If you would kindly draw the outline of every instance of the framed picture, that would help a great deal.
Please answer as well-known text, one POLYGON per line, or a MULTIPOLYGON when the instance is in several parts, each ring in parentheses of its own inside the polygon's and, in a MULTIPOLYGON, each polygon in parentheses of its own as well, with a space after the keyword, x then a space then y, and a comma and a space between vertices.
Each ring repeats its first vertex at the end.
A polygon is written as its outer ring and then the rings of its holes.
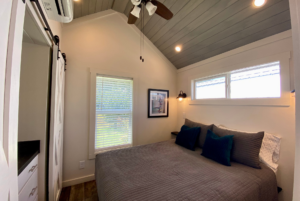
POLYGON ((148 118, 149 118, 168 117, 169 107, 169 90, 152 89, 148 89, 148 118))

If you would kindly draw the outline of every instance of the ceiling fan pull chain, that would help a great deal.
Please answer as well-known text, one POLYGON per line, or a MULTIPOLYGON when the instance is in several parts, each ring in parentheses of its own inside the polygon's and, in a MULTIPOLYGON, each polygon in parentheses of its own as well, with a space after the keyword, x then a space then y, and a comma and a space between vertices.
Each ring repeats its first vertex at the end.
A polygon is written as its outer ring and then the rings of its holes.
MULTIPOLYGON (((141 59, 141 43, 140 45, 140 61, 141 59)), ((141 42, 141 33, 140 35, 140 44, 141 42)))
MULTIPOLYGON (((141 19, 142 29, 141 30, 142 34, 141 49, 142 53, 141 54, 143 57, 143 44, 142 46, 143 41, 144 27, 144 20, 143 22, 144 16, 144 7, 141 3, 142 7, 141 11, 142 9, 141 19)), ((143 63, 143 59, 142 57, 142 61, 143 63)))
MULTIPOLYGON (((142 17, 143 23, 143 40, 142 53, 144 53, 144 26, 145 26, 144 22, 144 18, 145 12, 144 14, 145 9, 145 5, 141 6, 143 7, 143 13, 142 17)), ((144 58, 143 57, 142 62, 144 62, 144 58)))
MULTIPOLYGON (((140 34, 140 60, 142 60, 142 44, 141 46, 142 40, 142 31, 140 34)), ((141 25, 141 29, 139 30, 142 30, 142 23, 140 23, 141 25)), ((141 15, 142 18, 142 13, 141 15)), ((142 12, 142 8, 141 11, 142 12)))
POLYGON ((145 38, 144 31, 145 21, 144 23, 145 7, 149 13, 150 17, 151 16, 155 13, 159 16, 167 20, 169 20, 173 17, 173 13, 163 4, 156 0, 131 0, 133 7, 130 11, 128 17, 128 24, 135 24, 135 23, 140 16, 141 18, 141 22, 140 20, 141 27, 140 32, 141 30, 140 41, 140 60, 144 63, 144 59, 143 57, 145 38))
MULTIPOLYGON (((142 34, 143 38, 143 39, 142 43, 143 41, 142 48, 142 57, 144 54, 144 44, 143 46, 144 42, 144 25, 145 27, 144 20, 145 11, 144 8, 145 10, 145 5, 142 6, 143 10, 143 14, 142 18, 143 22, 143 36, 142 34)), ((142 62, 144 62, 144 58, 143 57, 142 62)))

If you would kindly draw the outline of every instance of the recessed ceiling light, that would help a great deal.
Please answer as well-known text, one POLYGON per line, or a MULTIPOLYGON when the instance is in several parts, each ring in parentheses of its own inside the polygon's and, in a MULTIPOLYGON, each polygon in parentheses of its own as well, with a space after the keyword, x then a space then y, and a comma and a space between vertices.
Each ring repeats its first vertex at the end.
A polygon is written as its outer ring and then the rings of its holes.
POLYGON ((266 2, 266 0, 254 0, 254 4, 256 7, 260 7, 264 5, 266 2))
POLYGON ((179 52, 181 51, 181 47, 177 46, 176 45, 175 49, 178 53, 179 52))

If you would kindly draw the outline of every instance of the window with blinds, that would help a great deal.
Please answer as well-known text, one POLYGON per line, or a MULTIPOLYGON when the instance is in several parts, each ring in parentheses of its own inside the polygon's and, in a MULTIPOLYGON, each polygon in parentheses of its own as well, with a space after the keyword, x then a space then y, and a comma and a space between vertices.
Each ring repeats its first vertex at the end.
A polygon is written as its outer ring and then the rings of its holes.
POLYGON ((251 69, 245 69, 241 71, 233 72, 230 75, 230 97, 233 98, 271 98, 280 97, 281 92, 280 81, 280 67, 279 62, 270 63, 250 68, 251 69))
POLYGON ((95 152, 110 149, 114 149, 131 146, 132 144, 132 115, 133 93, 133 80, 129 78, 108 77, 108 76, 97 75, 96 80, 96 102, 95 135, 95 152))
POLYGON ((210 99, 225 98, 230 99, 253 98, 277 98, 281 97, 281 88, 280 65, 280 61, 274 62, 251 67, 229 72, 209 78, 199 79, 194 80, 194 89, 195 99, 210 99))
POLYGON ((204 80, 200 80, 195 82, 196 92, 196 99, 201 99, 220 98, 225 98, 226 96, 226 77, 224 76, 220 76, 222 77, 217 77, 204 80))

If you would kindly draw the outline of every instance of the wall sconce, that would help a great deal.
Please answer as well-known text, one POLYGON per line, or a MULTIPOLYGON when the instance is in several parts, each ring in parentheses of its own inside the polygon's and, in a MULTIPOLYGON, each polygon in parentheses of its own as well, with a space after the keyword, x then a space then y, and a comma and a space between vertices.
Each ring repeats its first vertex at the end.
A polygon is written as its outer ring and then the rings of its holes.
POLYGON ((184 93, 182 92, 184 91, 180 91, 179 96, 178 94, 177 100, 178 98, 180 102, 181 100, 182 102, 183 98, 186 98, 186 94, 184 93))

